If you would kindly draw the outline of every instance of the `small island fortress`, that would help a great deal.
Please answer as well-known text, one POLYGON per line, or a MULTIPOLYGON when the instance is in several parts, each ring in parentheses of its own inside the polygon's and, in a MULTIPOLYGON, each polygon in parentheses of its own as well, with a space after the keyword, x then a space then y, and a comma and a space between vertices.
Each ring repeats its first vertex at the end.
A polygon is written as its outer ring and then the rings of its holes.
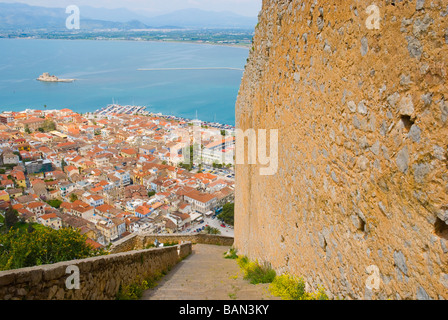
POLYGON ((45 72, 37 78, 37 80, 45 82, 73 82, 76 80, 74 79, 59 79, 57 76, 51 75, 47 72, 45 72))

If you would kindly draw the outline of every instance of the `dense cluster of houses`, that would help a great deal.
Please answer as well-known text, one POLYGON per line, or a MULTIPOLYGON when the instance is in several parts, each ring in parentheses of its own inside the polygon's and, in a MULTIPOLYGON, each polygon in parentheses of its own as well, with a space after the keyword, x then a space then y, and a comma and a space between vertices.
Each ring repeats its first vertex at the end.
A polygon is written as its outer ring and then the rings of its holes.
POLYGON ((234 198, 234 181, 230 175, 207 172, 200 166, 218 163, 231 170, 233 163, 234 138, 231 133, 204 127, 199 127, 183 121, 169 120, 162 116, 110 114, 102 117, 93 114, 81 115, 68 109, 58 110, 26 110, 22 112, 4 112, 0 117, 0 209, 6 210, 10 206, 17 211, 23 220, 38 223, 56 229, 67 227, 77 228, 98 246, 106 245, 130 233, 145 231, 157 233, 173 233, 185 231, 192 225, 234 198), (188 171, 183 164, 191 158, 190 152, 194 134, 199 132, 201 139, 202 161, 188 171))

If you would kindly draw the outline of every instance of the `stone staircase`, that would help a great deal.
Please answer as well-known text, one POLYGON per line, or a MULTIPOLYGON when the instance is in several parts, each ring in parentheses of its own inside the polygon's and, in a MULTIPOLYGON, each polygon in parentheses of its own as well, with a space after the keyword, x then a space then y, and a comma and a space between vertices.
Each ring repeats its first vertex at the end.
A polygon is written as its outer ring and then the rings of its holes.
POLYGON ((191 255, 178 264, 164 277, 156 288, 148 290, 142 295, 142 300, 278 300, 279 298, 273 296, 269 293, 268 284, 263 284, 253 285, 243 279, 243 275, 236 261, 231 259, 224 259, 224 253, 231 247, 203 244, 195 244, 191 255))

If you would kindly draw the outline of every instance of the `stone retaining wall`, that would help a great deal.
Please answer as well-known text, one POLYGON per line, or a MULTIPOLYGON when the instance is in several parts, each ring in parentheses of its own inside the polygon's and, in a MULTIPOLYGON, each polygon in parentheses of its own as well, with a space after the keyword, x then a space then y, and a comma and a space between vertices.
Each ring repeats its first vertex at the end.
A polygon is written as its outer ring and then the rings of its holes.
POLYGON ((162 243, 166 242, 170 243, 177 242, 179 243, 184 242, 191 242, 194 244, 198 243, 203 244, 215 245, 232 246, 234 241, 233 237, 203 234, 163 235, 148 233, 144 233, 140 234, 133 234, 118 241, 111 247, 111 252, 116 253, 142 249, 154 243, 156 239, 162 243))
POLYGON ((136 245, 138 240, 139 240, 138 235, 139 234, 134 233, 132 234, 127 236, 117 241, 112 245, 110 249, 111 253, 117 253, 126 252, 138 249, 142 249, 144 247, 136 245))
POLYGON ((179 246, 119 253, 98 257, 33 267, 0 272, 0 300, 110 300, 115 299, 121 285, 128 285, 171 268, 192 252, 192 242, 187 242, 179 246), (79 273, 79 289, 68 289, 66 282, 70 285, 76 283, 73 279, 79 273))

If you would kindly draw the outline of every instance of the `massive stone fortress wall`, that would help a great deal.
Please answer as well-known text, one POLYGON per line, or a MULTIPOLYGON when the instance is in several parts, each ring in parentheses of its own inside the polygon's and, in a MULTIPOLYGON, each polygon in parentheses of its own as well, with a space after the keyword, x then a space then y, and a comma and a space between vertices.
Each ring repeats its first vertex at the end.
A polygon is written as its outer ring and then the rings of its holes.
POLYGON ((303 276, 311 290, 323 285, 331 297, 354 299, 448 299, 448 92, 446 84, 448 59, 448 0, 368 1, 264 0, 236 106, 237 127, 241 129, 279 129, 279 169, 275 175, 263 176, 259 174, 260 165, 238 165, 236 179, 236 208, 235 247, 252 259, 270 262, 277 271, 303 276))

